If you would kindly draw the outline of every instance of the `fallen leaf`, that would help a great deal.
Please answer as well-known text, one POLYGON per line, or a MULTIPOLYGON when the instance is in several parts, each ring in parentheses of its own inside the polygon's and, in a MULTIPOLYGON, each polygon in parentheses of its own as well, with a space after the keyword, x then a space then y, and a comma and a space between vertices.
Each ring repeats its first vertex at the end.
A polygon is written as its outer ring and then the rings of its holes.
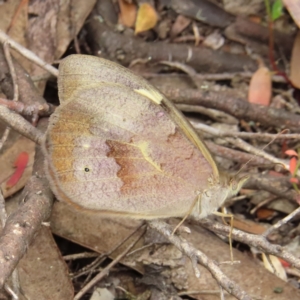
POLYGON ((13 194, 23 188, 32 173, 32 168, 34 159, 35 149, 35 143, 31 141, 24 137, 21 137, 13 143, 12 146, 7 149, 0 157, 0 166, 1 164, 0 173, 0 182, 2 191, 5 198, 13 194), (17 158, 20 153, 20 149, 29 154, 29 161, 23 175, 20 179, 15 185, 10 188, 7 188, 6 181, 15 173, 15 169, 13 167, 14 163, 17 159, 17 158))
POLYGON ((300 28, 300 1, 298 0, 284 0, 282 1, 286 8, 289 12, 291 16, 299 28, 300 28))
POLYGON ((297 168, 297 164, 298 160, 297 157, 294 156, 290 159, 289 164, 289 170, 291 174, 295 174, 297 168))
POLYGON ((292 267, 291 266, 291 264, 283 259, 282 258, 278 258, 284 268, 292 267))
POLYGON ((268 220, 268 219, 273 217, 277 214, 276 213, 274 210, 266 208, 261 208, 263 207, 259 208, 256 212, 256 217, 260 220, 268 220))
POLYGON ((267 257, 263 252, 262 256, 265 268, 269 271, 274 274, 278 277, 282 279, 283 281, 287 282, 287 276, 284 268, 281 263, 281 262, 278 258, 278 257, 271 255, 269 255, 269 260, 267 257))
POLYGON ((293 177, 291 179, 290 177, 290 181, 289 179, 290 183, 293 183, 298 184, 299 182, 299 180, 297 178, 293 177))
POLYGON ((137 34, 141 32, 149 30, 155 27, 157 23, 158 19, 158 18, 157 14, 155 10, 151 5, 147 3, 142 3, 144 4, 141 4, 138 10, 137 18, 135 26, 135 34, 137 34))
POLYGON ((174 38, 181 33, 184 29, 190 25, 191 21, 192 20, 188 18, 183 16, 184 15, 178 15, 175 21, 172 26, 170 33, 170 37, 173 39, 174 38))
POLYGON ((293 151, 295 150, 290 149, 288 150, 287 151, 286 149, 285 154, 289 156, 294 156, 298 158, 298 156, 297 152, 293 151))
POLYGON ((119 0, 119 6, 120 10, 119 19, 119 23, 120 23, 129 28, 134 26, 136 19, 137 12, 137 8, 135 4, 133 3, 128 3, 127 1, 123 0, 119 0))
POLYGON ((29 159, 29 155, 27 152, 23 152, 21 153, 20 153, 15 162, 14 165, 16 168, 15 172, 14 173, 6 183, 6 187, 9 188, 10 188, 17 184, 22 176, 27 166, 29 159))
POLYGON ((115 298, 115 296, 106 288, 96 288, 93 292, 91 297, 90 300, 114 300, 115 298))
POLYGON ((299 31, 297 35, 296 35, 292 51, 291 61, 290 62, 290 79, 292 82, 295 87, 300 88, 300 71, 299 67, 300 61, 300 33, 299 31))
POLYGON ((264 66, 262 66, 258 68, 258 69, 253 75, 250 82, 248 96, 248 101, 251 103, 267 106, 270 104, 272 90, 272 86, 270 72, 268 68, 264 66))
POLYGON ((239 219, 239 218, 235 216, 233 220, 233 227, 240 230, 248 232, 254 234, 261 234, 266 231, 267 228, 262 224, 246 219, 239 219))

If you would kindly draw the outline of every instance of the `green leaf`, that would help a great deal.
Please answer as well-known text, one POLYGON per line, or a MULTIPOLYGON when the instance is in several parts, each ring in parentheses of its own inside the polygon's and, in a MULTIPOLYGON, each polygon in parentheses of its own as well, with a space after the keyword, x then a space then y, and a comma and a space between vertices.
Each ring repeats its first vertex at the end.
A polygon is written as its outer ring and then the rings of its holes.
POLYGON ((283 5, 282 0, 275 0, 275 1, 272 7, 272 11, 271 16, 273 21, 274 21, 279 18, 281 17, 283 9, 283 5))

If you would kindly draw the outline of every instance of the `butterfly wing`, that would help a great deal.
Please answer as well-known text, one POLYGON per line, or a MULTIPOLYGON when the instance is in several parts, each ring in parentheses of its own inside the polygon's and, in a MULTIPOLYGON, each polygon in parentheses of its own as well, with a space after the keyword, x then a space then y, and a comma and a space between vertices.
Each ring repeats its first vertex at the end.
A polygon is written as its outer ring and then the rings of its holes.
POLYGON ((106 64, 99 63, 103 73, 107 64, 113 64, 120 78, 127 78, 124 85, 124 79, 114 80, 107 74, 107 80, 95 78, 83 83, 78 75, 82 70, 77 69, 72 73, 72 67, 68 66, 69 71, 65 73, 64 64, 60 86, 60 96, 63 100, 61 105, 51 117, 45 145, 48 172, 52 188, 58 198, 88 209, 115 214, 122 214, 139 218, 150 218, 180 216, 186 215, 191 208, 198 194, 209 188, 210 181, 216 176, 214 166, 199 147, 198 142, 205 147, 200 139, 193 137, 194 131, 190 135, 190 128, 185 126, 185 121, 178 111, 156 90, 145 81, 147 85, 143 85, 144 81, 137 86, 132 86, 132 81, 138 77, 115 64, 103 60, 106 64), (78 84, 71 90, 65 80, 72 82, 71 78, 75 72, 78 84))
POLYGON ((189 122, 185 118, 181 112, 165 97, 152 85, 147 81, 141 77, 136 75, 132 72, 122 66, 108 60, 88 55, 70 55, 61 62, 59 69, 60 74, 58 79, 59 97, 61 103, 67 102, 73 99, 72 94, 76 92, 79 87, 87 87, 90 85, 98 84, 99 82, 106 83, 114 83, 126 86, 135 91, 145 96, 151 101, 159 105, 169 114, 171 118, 178 126, 195 146, 201 151, 206 160, 210 163, 214 177, 218 182, 219 176, 218 169, 215 162, 206 146, 199 137, 189 122))

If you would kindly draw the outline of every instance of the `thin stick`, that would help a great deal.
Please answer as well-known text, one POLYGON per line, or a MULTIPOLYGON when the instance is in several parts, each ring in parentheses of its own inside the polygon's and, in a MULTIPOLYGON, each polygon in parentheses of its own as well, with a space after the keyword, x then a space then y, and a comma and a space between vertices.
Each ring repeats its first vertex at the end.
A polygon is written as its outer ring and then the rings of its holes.
POLYGON ((201 123, 194 120, 190 120, 193 126, 196 130, 200 130, 219 137, 236 137, 250 139, 263 140, 261 141, 269 140, 273 140, 276 136, 276 139, 280 140, 285 139, 300 139, 300 134, 296 133, 290 134, 289 133, 278 135, 279 134, 262 133, 240 132, 235 132, 226 130, 218 129, 215 128, 201 123))
MULTIPOLYGON (((18 295, 20 290, 19 277, 17 268, 16 267, 12 273, 12 283, 13 289, 6 283, 5 283, 4 287, 8 293, 12 296, 13 299, 19 299, 18 295)), ((7 218, 7 214, 5 205, 5 201, 1 188, 0 191, 0 214, 1 230, 2 228, 2 231, 5 226, 7 218)))
MULTIPOLYGON (((19 98, 19 90, 17 81, 17 77, 14 66, 12 60, 10 52, 9 45, 7 42, 4 42, 3 47, 4 53, 9 69, 10 73, 13 83, 13 100, 11 101, 18 102, 19 98)), ((7 140, 11 129, 10 127, 6 127, 0 142, 0 150, 2 149, 4 144, 7 140)))
MULTIPOLYGON (((289 165, 284 160, 278 159, 275 157, 267 153, 260 149, 258 149, 250 144, 245 142, 241 139, 237 138, 236 139, 230 138, 226 138, 227 141, 240 148, 250 153, 252 153, 259 156, 264 158, 276 164, 279 164, 283 166, 285 170, 289 170, 289 165)), ((299 174, 300 176, 300 171, 299 174)))
POLYGON ((112 267, 116 265, 133 247, 139 240, 144 234, 145 231, 142 232, 142 233, 138 235, 134 242, 133 242, 120 254, 106 267, 96 276, 81 290, 75 295, 74 300, 78 300, 91 288, 97 283, 105 276, 108 274, 112 267))
POLYGON ((192 246, 183 238, 175 235, 172 235, 172 231, 169 225, 162 221, 158 220, 153 220, 148 222, 149 226, 154 229, 160 233, 165 237, 181 251, 191 259, 194 269, 195 268, 194 264, 198 262, 206 268, 223 288, 232 295, 241 300, 248 300, 253 299, 244 291, 233 281, 229 279, 215 263, 214 261, 210 259, 202 252, 196 249, 192 246))
POLYGON ((136 229, 123 239, 111 249, 107 252, 100 255, 98 253, 98 257, 92 262, 88 265, 77 271, 72 278, 74 279, 85 274, 90 273, 94 270, 101 264, 103 259, 109 256, 121 246, 137 232, 144 224, 142 223, 141 225, 136 228, 136 229))
MULTIPOLYGON (((232 238, 237 241, 247 244, 269 254, 271 254, 280 257, 296 267, 296 268, 300 269, 300 259, 295 256, 288 251, 282 246, 269 243, 265 237, 261 235, 250 234, 236 229, 232 229, 232 238)), ((231 230, 230 226, 226 226, 222 224, 217 222, 213 222, 208 219, 201 219, 201 223, 204 227, 209 229, 216 233, 223 234, 229 234, 230 230, 231 230)))
POLYGON ((43 133, 32 125, 21 116, 11 111, 11 110, 4 106, 0 105, 0 119, 9 124, 11 128, 12 128, 24 136, 30 139, 40 145, 42 145, 42 142, 44 137, 43 133))
POLYGON ((13 49, 17 51, 25 57, 36 64, 50 73, 56 77, 58 77, 58 70, 49 64, 44 61, 31 51, 19 44, 12 39, 2 31, 0 29, 0 41, 3 45, 7 41, 13 49))
POLYGON ((297 215, 300 213, 300 207, 299 207, 287 216, 279 221, 275 224, 273 225, 265 231, 262 235, 262 236, 267 237, 270 233, 279 228, 283 225, 290 221, 292 219, 297 215))

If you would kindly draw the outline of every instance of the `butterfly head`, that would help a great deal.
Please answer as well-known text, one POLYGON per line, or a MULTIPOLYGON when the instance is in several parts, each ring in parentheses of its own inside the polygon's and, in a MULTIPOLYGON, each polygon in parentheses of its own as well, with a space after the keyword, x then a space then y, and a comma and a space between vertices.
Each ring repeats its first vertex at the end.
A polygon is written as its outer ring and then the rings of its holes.
POLYGON ((231 176, 225 173, 220 173, 218 179, 213 180, 213 178, 210 182, 210 187, 203 191, 199 192, 198 201, 194 208, 192 212, 192 216, 197 219, 204 218, 209 215, 216 211, 224 204, 225 200, 237 194, 245 182, 248 178, 248 176, 244 176, 240 178, 234 177, 236 176, 231 176))
POLYGON ((234 196, 238 193, 244 184, 249 178, 250 177, 246 175, 246 176, 239 177, 233 176, 227 176, 227 183, 229 190, 227 198, 234 196))

